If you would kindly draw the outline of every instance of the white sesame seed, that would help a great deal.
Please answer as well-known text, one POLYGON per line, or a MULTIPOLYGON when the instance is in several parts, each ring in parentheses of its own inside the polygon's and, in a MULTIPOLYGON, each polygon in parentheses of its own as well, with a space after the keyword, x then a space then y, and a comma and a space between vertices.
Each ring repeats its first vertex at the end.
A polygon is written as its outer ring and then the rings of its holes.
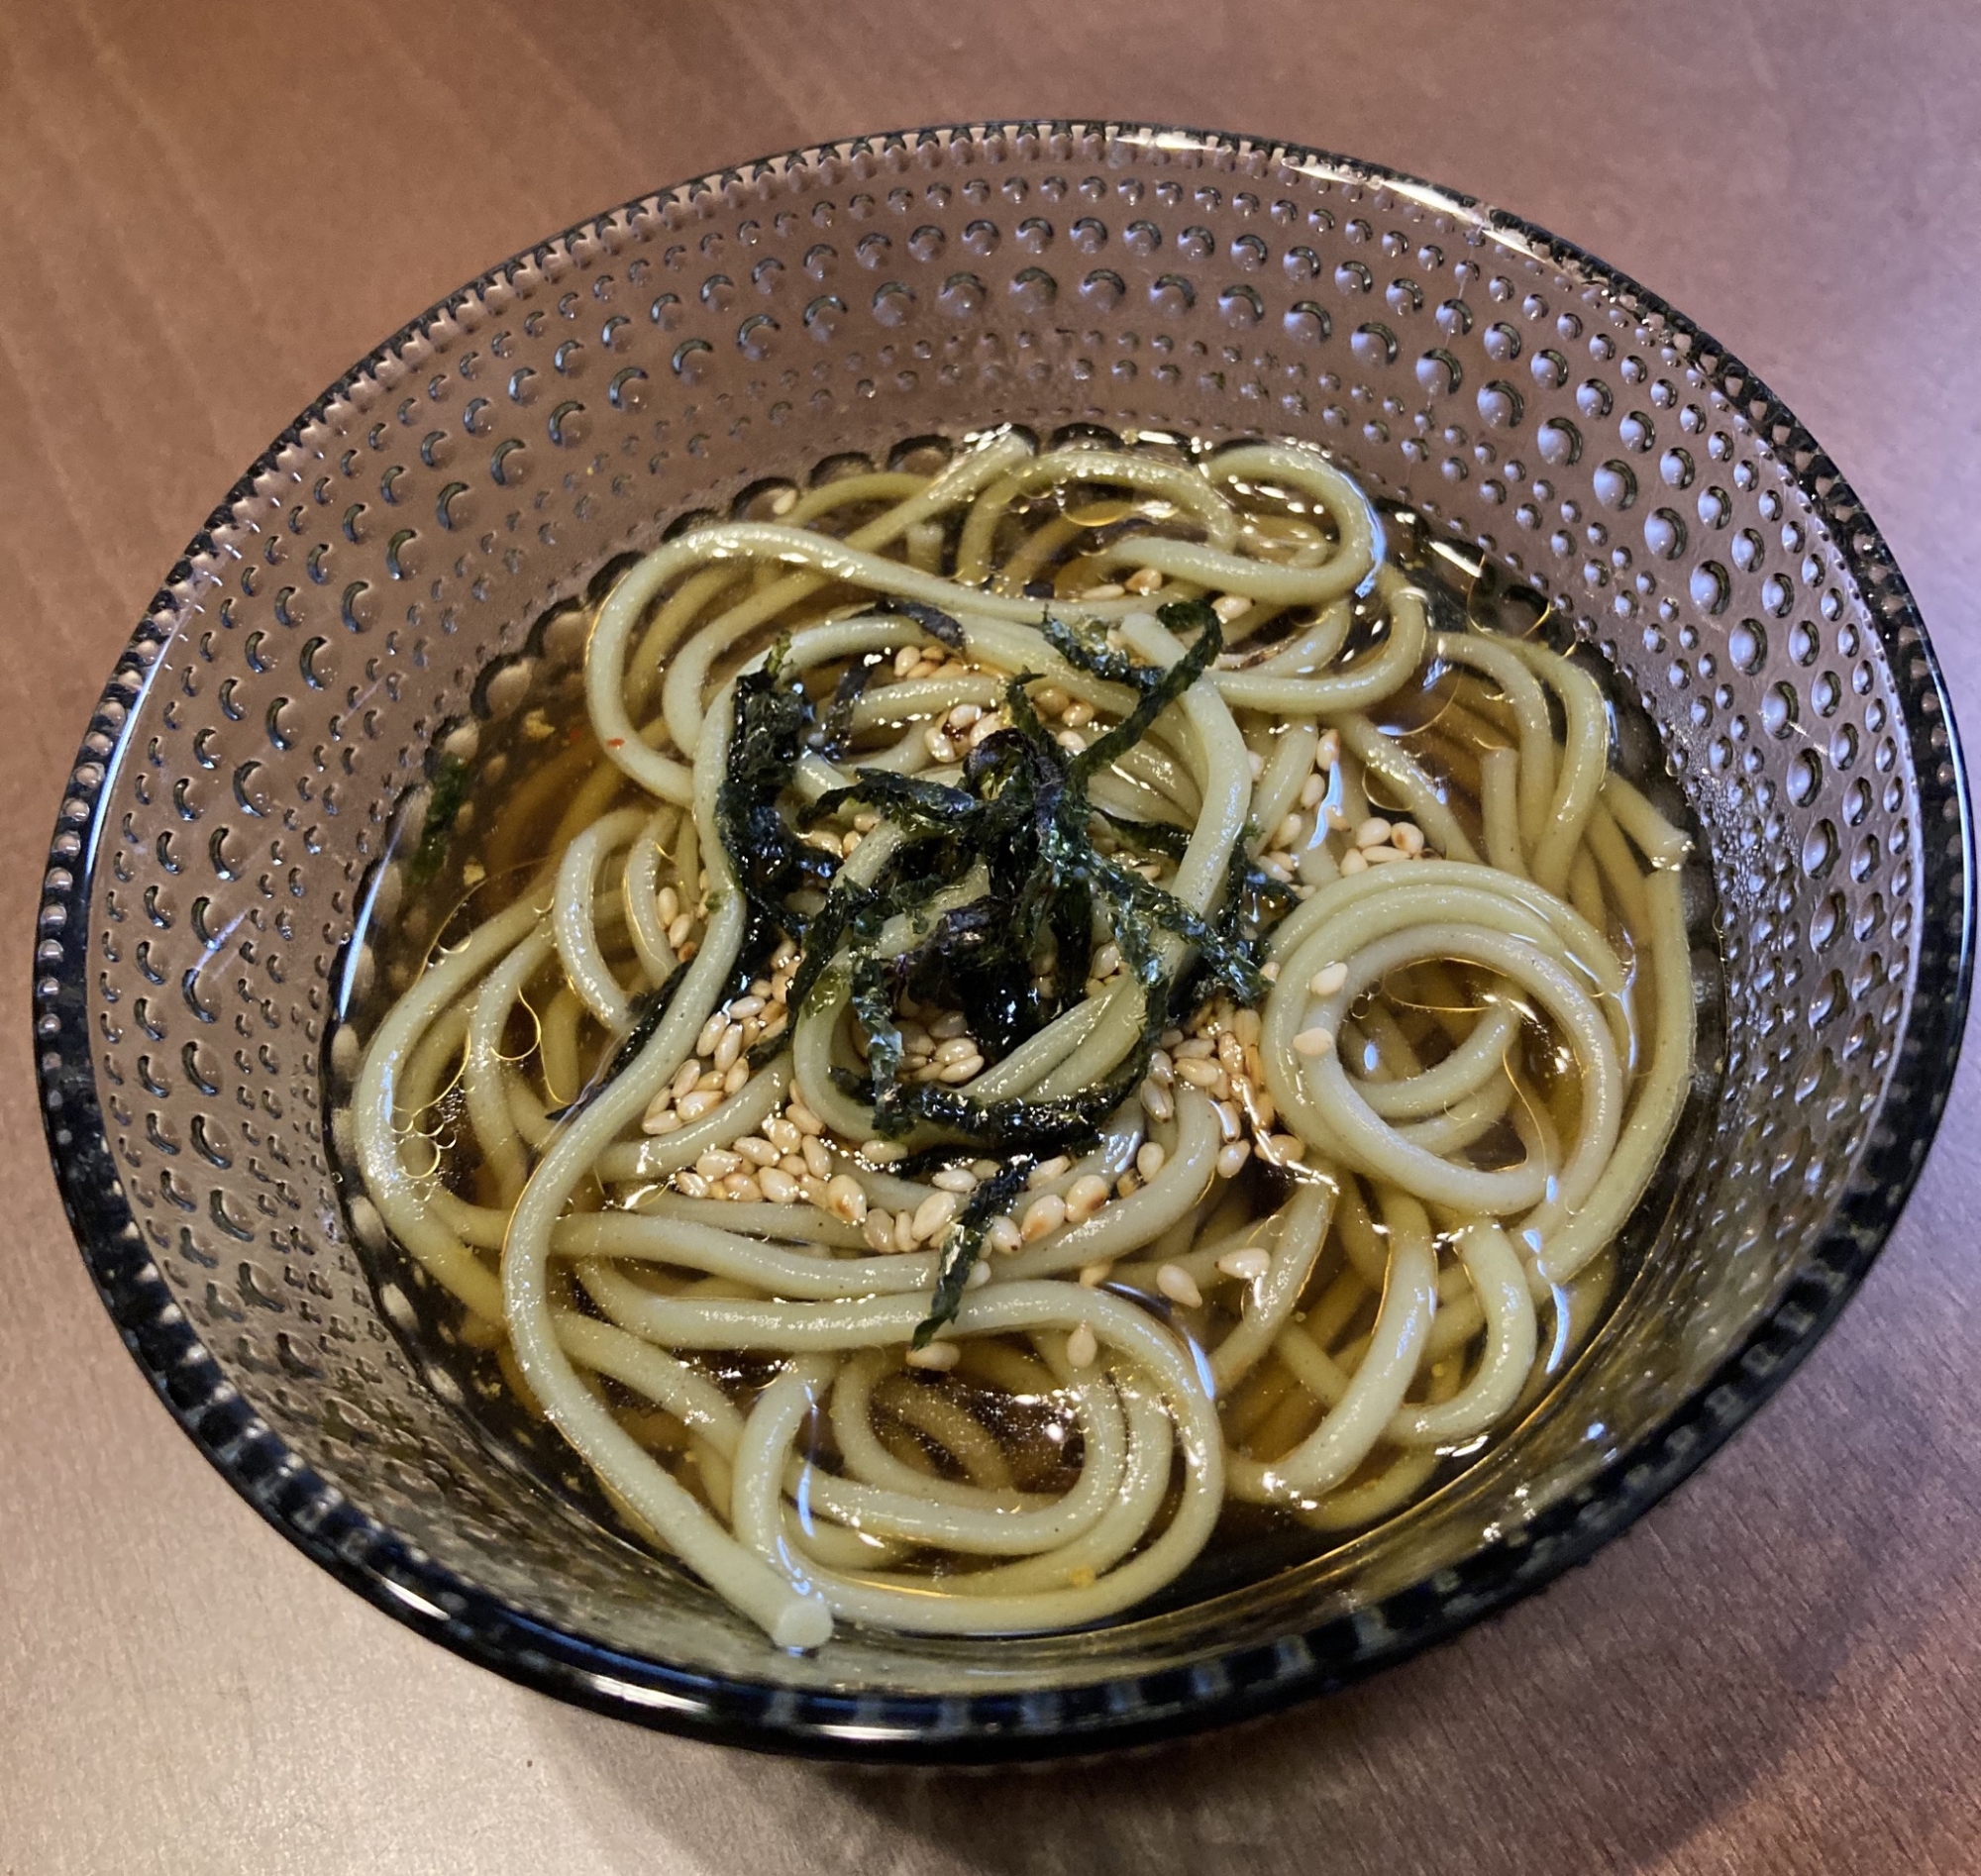
POLYGON ((1087 745, 1086 740, 1077 729, 1063 729, 1056 734, 1055 741, 1059 746, 1074 754, 1079 754, 1085 751, 1087 745))
POLYGON ((709 1197, 709 1183, 694 1172, 684 1170, 675 1176, 675 1186, 682 1196, 699 1199, 709 1197))
POLYGON ((894 1222, 891 1214, 885 1210, 877 1209, 868 1212, 863 1222, 865 1240, 873 1250, 884 1253, 890 1252, 894 1249, 894 1222))
POLYGON ((1220 1149, 1215 1164, 1217 1176, 1223 1179, 1232 1179, 1242 1169, 1250 1155, 1250 1144, 1242 1139, 1226 1145, 1220 1149))
POLYGON ((1332 770, 1339 760, 1341 748, 1339 731, 1330 727, 1321 734, 1316 753, 1316 762, 1322 771, 1332 770))
POLYGON ((1344 988, 1348 977, 1348 968, 1345 963, 1336 961, 1325 966, 1310 979, 1309 988, 1313 994, 1324 997, 1333 995, 1344 988))
POLYGON ((1216 1269, 1224 1276, 1248 1283, 1261 1281, 1271 1270, 1271 1258, 1268 1252, 1259 1248, 1243 1248, 1224 1253, 1216 1261, 1216 1269))
POLYGON ((688 1123, 700 1118, 720 1104, 722 1096, 718 1091, 696 1089, 678 1099, 677 1108, 683 1123, 688 1123))
POLYGON ((986 1241, 994 1253, 1007 1254, 1020 1248, 1024 1240, 1017 1222, 1006 1214, 1000 1214, 990 1220, 986 1232, 986 1241))
POLYGON ((1033 1199, 1022 1215, 1019 1231, 1024 1242, 1034 1242, 1066 1223, 1068 1209, 1066 1201, 1056 1194, 1044 1193, 1033 1199))
POLYGON ((922 1348, 908 1350, 903 1359, 907 1366, 935 1372, 945 1372, 955 1367, 961 1358, 961 1349, 954 1342, 936 1342, 922 1348))
POLYGON ((1408 862, 1411 856, 1394 846, 1388 844, 1361 850, 1364 859, 1370 866, 1408 862))
POLYGON ((1248 751, 1248 765, 1251 780, 1255 782, 1263 777, 1265 766, 1265 758, 1258 751, 1248 751))
POLYGON ((1178 1077, 1191 1087, 1200 1090, 1210 1089, 1223 1079, 1223 1072, 1215 1062, 1199 1058, 1191 1058, 1178 1062, 1176 1070, 1178 1077))
POLYGON ((1354 840, 1357 847, 1365 849, 1388 844, 1393 830, 1393 823, 1384 817, 1372 815, 1360 823, 1355 829, 1354 840))
POLYGON ((733 1150, 756 1165, 763 1167, 776 1165, 781 1156, 776 1146, 768 1140, 752 1135, 745 1135, 732 1142, 733 1150))
POLYGON ((991 1271, 989 1264, 980 1261, 973 1266, 966 1281, 966 1287, 970 1289, 980 1288, 991 1281, 991 1271))
POLYGON ((671 926, 680 913, 681 907, 678 892, 675 886, 663 887, 657 896, 657 911, 663 925, 671 926))
POLYGON ((801 1148, 801 1160, 804 1171, 815 1178, 828 1179, 833 1176, 833 1162, 831 1153, 819 1138, 800 1134, 801 1148))
POLYGON ((1162 1171, 1167 1159, 1166 1151, 1159 1142, 1150 1141, 1143 1144, 1136 1156, 1136 1169, 1144 1180, 1153 1180, 1162 1171))
POLYGON ((939 1190, 965 1196, 974 1191, 979 1183, 975 1174, 965 1167, 952 1167, 939 1170, 931 1178, 930 1184, 939 1190))
POLYGON ((1213 1103, 1213 1111, 1218 1121, 1221 1135, 1227 1143, 1239 1138, 1242 1130, 1242 1119, 1238 1107, 1231 1101, 1218 1101, 1213 1103))
POLYGON ((725 1032, 731 1026, 726 1012, 717 1009, 705 1022, 698 1036, 695 1051, 697 1055, 705 1058, 712 1057, 725 1032))
POLYGON ((983 717, 984 711, 982 706, 974 703, 963 703, 953 707, 944 721, 951 732, 960 732, 969 730, 983 717))
POLYGON ((702 1176, 712 1181, 725 1179, 739 1172, 744 1164, 742 1156, 722 1149, 710 1149, 703 1152, 694 1163, 694 1170, 702 1176))
POLYGON ((930 726, 925 733, 924 742, 930 757, 939 764, 947 764, 955 761, 957 753, 953 742, 940 726, 930 726))
POLYGON ((949 1010, 934 1019, 928 1026, 928 1033, 937 1041, 945 1042, 964 1037, 968 1027, 968 1020, 961 1010, 949 1010))
POLYGON ((1132 1170, 1122 1172, 1114 1183, 1113 1192, 1116 1198, 1127 1199, 1140 1189, 1141 1182, 1138 1175, 1132 1170))
POLYGON ((1303 783, 1299 797, 1302 807, 1310 811, 1317 807, 1326 791, 1326 784, 1318 774, 1310 774, 1303 783))
POLYGON ((746 1060, 738 1060, 726 1072, 722 1078, 721 1091, 725 1095, 732 1095, 740 1092, 749 1082, 752 1073, 746 1060))
POLYGON ((1168 1089, 1151 1077, 1142 1083, 1139 1093, 1139 1096, 1145 1112, 1151 1120, 1166 1121, 1174 1115, 1174 1100, 1168 1089))
POLYGON ((765 1199, 772 1202, 782 1204, 793 1202, 799 1195, 798 1182, 788 1174, 775 1168, 765 1168, 758 1173, 757 1180, 765 1199))
POLYGON ((1082 1322, 1069 1335, 1066 1346, 1068 1364, 1076 1370, 1084 1370, 1092 1366, 1097 1358, 1098 1348, 1095 1332, 1089 1324, 1082 1322))
POLYGON ((1268 1136, 1264 1144, 1270 1146, 1274 1159, 1280 1164, 1293 1164, 1303 1160, 1306 1149, 1305 1143, 1297 1135, 1289 1133, 1275 1133, 1268 1136))
POLYGON ((1165 1263, 1158 1269, 1156 1280, 1159 1293, 1191 1309, 1201 1306, 1203 1299, 1197 1283, 1181 1264, 1165 1263))
POLYGON ((801 1181, 813 1178, 804 1156, 797 1154, 789 1154, 782 1157, 778 1163, 781 1169, 794 1178, 801 1181))
POLYGON ((670 1091, 677 1100, 694 1089, 701 1072, 700 1062, 691 1060, 683 1063, 678 1071, 671 1085, 670 1091))
POLYGON ((1069 1223, 1082 1223, 1104 1203, 1108 1195, 1108 1183, 1097 1175, 1088 1174, 1075 1181, 1065 1199, 1065 1214, 1069 1223))
POLYGON ((1164 583, 1164 574, 1156 568, 1142 568, 1127 576, 1122 583, 1128 592, 1143 595, 1159 590, 1164 583))
POLYGON ((904 1253, 916 1249, 919 1241, 913 1231, 913 1213, 904 1207, 895 1212, 893 1219, 893 1247, 898 1252, 904 1253))
POLYGON ((1419 856, 1424 852, 1425 841, 1421 830, 1412 823, 1398 823, 1393 829, 1392 841, 1397 848, 1412 858, 1419 856))
POLYGON ((1026 1179, 1027 1188, 1034 1190, 1052 1181, 1071 1168, 1071 1160, 1061 1155, 1041 1162, 1030 1170, 1026 1179))
POLYGON ((864 1157, 875 1164, 891 1164, 905 1157, 905 1149, 895 1142, 879 1138, 875 1138, 864 1142, 861 1150, 864 1157))
POLYGON ((791 1125, 803 1133, 818 1137, 823 1132, 823 1123, 809 1108, 800 1101, 794 1099, 788 1103, 785 1116, 791 1125))
POLYGON ((972 1053, 961 1059, 938 1065, 936 1079, 946 1085, 959 1086, 970 1081, 983 1071, 986 1065, 985 1058, 973 1049, 972 1053))
POLYGON ((1100 1260, 1081 1267, 1078 1273, 1078 1282, 1083 1287, 1091 1289, 1098 1288, 1108 1280, 1112 1270, 1112 1261, 1100 1260))
POLYGON ((920 659, 919 648, 913 645, 905 645, 897 650, 894 660, 894 669, 896 677, 904 677, 920 659))
POLYGON ((1254 602, 1247 596, 1227 593, 1218 596, 1212 603, 1212 609, 1221 623, 1230 624, 1252 609, 1254 602))
POLYGON ((682 1124, 681 1115, 677 1111, 670 1109, 661 1114, 652 1124, 646 1127, 646 1131, 656 1136, 664 1135, 679 1129, 682 1124))
POLYGON ((713 1055, 714 1067, 725 1074, 736 1064, 743 1050, 744 1034, 741 1026, 733 1025, 723 1031, 716 1044, 713 1055))
POLYGON ((965 1035, 942 1040, 934 1045, 934 1058, 937 1063, 944 1065, 965 1059, 979 1052, 976 1043, 965 1035))
POLYGON ((1316 1026, 1300 1032, 1294 1037, 1293 1045, 1297 1053, 1306 1058, 1318 1058, 1332 1053, 1335 1047, 1334 1033, 1324 1027, 1316 1026))
POLYGON ((1274 837, 1273 844, 1276 848, 1289 849, 1296 847, 1304 837, 1306 830, 1304 818, 1298 812, 1290 812, 1279 825, 1274 837))
POLYGON ((1341 859, 1339 870, 1345 876, 1353 876, 1367 871, 1369 863, 1362 850, 1352 850, 1341 859))

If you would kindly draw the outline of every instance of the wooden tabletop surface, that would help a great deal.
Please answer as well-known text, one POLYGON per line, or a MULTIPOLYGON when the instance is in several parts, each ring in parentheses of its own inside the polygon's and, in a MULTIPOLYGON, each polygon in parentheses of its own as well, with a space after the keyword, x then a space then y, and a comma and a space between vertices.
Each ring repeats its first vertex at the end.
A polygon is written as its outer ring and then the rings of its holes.
POLYGON ((1588 246, 1670 298, 1758 369, 1824 442, 1879 519, 1920 598, 1971 734, 1981 723, 1974 558, 1981 490, 1981 13, 1967 0, 1669 0, 1657 8, 1500 0, 994 0, 978 8, 755 0, 235 4, 0 0, 0 932, 5 1303, 0 1308, 0 1873, 587 1872, 1894 1872, 1981 1870, 1981 1051, 1971 1052, 1919 1195, 1861 1295, 1786 1393, 1674 1500, 1547 1595, 1344 1698, 1149 1759, 964 1780, 824 1770, 680 1743, 565 1708, 462 1663, 360 1603, 260 1523, 160 1411, 91 1294, 45 1168, 28 1049, 30 924, 61 778, 112 659, 187 537, 265 441, 335 375, 412 313, 518 247, 645 188, 763 153, 863 130, 1005 114, 1143 117, 1279 135, 1390 163, 1500 203, 1588 246))

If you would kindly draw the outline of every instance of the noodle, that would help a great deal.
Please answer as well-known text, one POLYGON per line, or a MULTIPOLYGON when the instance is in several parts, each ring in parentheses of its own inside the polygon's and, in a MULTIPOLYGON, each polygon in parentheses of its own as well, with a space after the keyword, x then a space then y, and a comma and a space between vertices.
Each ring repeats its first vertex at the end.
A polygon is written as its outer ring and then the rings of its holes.
POLYGON ((1078 445, 1041 454, 1005 433, 925 473, 864 471, 782 497, 768 518, 694 527, 630 568, 595 607, 573 733, 534 711, 477 818, 480 860, 448 853, 453 938, 411 962, 362 1057, 348 1115, 361 1236, 394 1240, 462 1309, 461 1330, 578 1455, 623 1522, 789 1648, 817 1648, 842 1620, 925 1633, 1033 1633, 1106 1620, 1179 1582, 1226 1517, 1289 1517, 1333 1532, 1397 1514, 1542 1396, 1616 1288, 1613 1246, 1666 1154, 1693 1070, 1695 1003, 1679 868, 1689 843, 1611 763, 1610 699, 1595 676, 1541 640, 1438 628, 1382 513, 1325 456, 1277 443, 1187 457, 1078 445))

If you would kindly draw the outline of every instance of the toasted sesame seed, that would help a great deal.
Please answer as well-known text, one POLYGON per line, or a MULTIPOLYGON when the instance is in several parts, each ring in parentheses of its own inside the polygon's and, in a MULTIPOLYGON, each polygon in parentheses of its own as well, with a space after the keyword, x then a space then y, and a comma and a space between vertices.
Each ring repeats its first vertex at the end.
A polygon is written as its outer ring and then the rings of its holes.
POLYGON ((1316 761, 1321 771, 1331 770, 1339 761, 1341 744, 1338 730, 1330 728, 1322 732, 1316 751, 1316 761))
POLYGON ((1228 1029, 1219 1033, 1216 1042, 1216 1054, 1218 1060, 1228 1073, 1234 1074, 1243 1073, 1244 1059, 1243 1043, 1234 1030, 1228 1029))
POLYGON ((1097 1175, 1088 1174, 1076 1180, 1066 1196, 1065 1212, 1068 1222, 1077 1224, 1089 1217, 1105 1202, 1108 1193, 1107 1182, 1097 1175))
POLYGON ((1400 850, 1411 857, 1417 857, 1424 851, 1425 841, 1421 830, 1412 823, 1398 823, 1392 830, 1392 842, 1400 850))
POLYGON ((814 1177, 828 1180, 833 1174, 833 1157, 820 1138, 800 1134, 801 1146, 800 1152, 804 1171, 814 1177))
POLYGON ((698 1036, 695 1051, 697 1055, 706 1058, 712 1056, 726 1030, 731 1026, 726 1012, 717 1009, 705 1022, 698 1036))
POLYGON ((722 1096, 718 1091, 696 1089, 678 1099, 677 1107, 683 1123, 693 1122, 720 1105, 722 1096))
POLYGON ((1191 1308, 1200 1307, 1203 1300, 1199 1287, 1186 1268, 1176 1263, 1164 1263, 1158 1270, 1156 1277, 1157 1288, 1164 1296, 1191 1308))
POLYGON ((940 726, 931 726, 925 733, 924 742, 930 757, 939 764, 946 764, 955 761, 957 753, 953 742, 940 726))
POLYGON ((1142 568, 1127 576, 1122 583, 1127 591, 1139 595, 1144 595, 1159 590, 1164 583, 1165 575, 1156 568, 1142 568))
POLYGON ((722 1093, 726 1095, 738 1094, 748 1083, 752 1074, 747 1061, 738 1060, 731 1065, 722 1078, 722 1093))
POLYGON ((896 1251, 904 1253, 916 1249, 919 1241, 913 1229, 914 1213, 904 1208, 895 1212, 893 1218, 893 1246, 896 1251))
POLYGON ((956 1193, 949 1191, 936 1191, 922 1201, 913 1214, 912 1227, 915 1238, 920 1241, 931 1240, 946 1229, 956 1215, 960 1202, 956 1193))
POLYGON ((664 1135, 679 1129, 682 1124, 681 1115, 677 1111, 670 1109, 660 1114, 645 1130, 654 1135, 664 1135))
POLYGON ((1140 1188, 1141 1182, 1137 1174, 1131 1169, 1120 1174, 1114 1183, 1113 1192, 1116 1198, 1125 1199, 1133 1196, 1140 1188))
POLYGON ((768 1140, 752 1135, 745 1135, 732 1142, 733 1150, 760 1167, 767 1167, 776 1165, 781 1156, 776 1146, 768 1140))
POLYGON ((848 1223, 864 1223, 869 1215, 868 1199, 858 1181, 845 1173, 830 1178, 825 1187, 825 1208, 833 1215, 848 1223))
POLYGON ((1057 715, 1065 709, 1071 700, 1069 695, 1061 686, 1048 684, 1031 693, 1033 702, 1038 712, 1043 715, 1057 715))
POLYGON ((706 1198, 709 1193, 708 1182, 692 1171, 684 1170, 676 1175, 675 1184, 678 1191, 683 1196, 694 1198, 706 1198))
POLYGON ((1240 594, 1220 594, 1212 603, 1212 609, 1221 623, 1230 624, 1252 609, 1254 601, 1250 598, 1240 594))
POLYGON ((1095 1330, 1083 1321, 1069 1335, 1066 1346, 1066 1355, 1070 1366, 1076 1370, 1084 1370, 1092 1366, 1097 1358, 1098 1348, 1095 1330))
POLYGON ((1141 1084, 1139 1096, 1146 1114, 1151 1120, 1166 1121, 1174 1115, 1174 1101, 1169 1090, 1151 1077, 1141 1084))
POLYGON ((781 1169, 795 1178, 802 1180, 813 1177, 804 1157, 799 1154, 788 1154, 782 1157, 778 1163, 781 1169))
POLYGON ((919 1349, 909 1349, 903 1357, 906 1366, 937 1372, 945 1372, 955 1367, 961 1358, 961 1349, 953 1342, 936 1342, 919 1349))
POLYGON ((1034 1242, 1066 1223, 1068 1212, 1066 1200, 1053 1193, 1044 1193, 1033 1199, 1022 1215, 1020 1226, 1021 1239, 1025 1242, 1034 1242))
POLYGON ((1078 1273, 1078 1281, 1081 1286, 1090 1289, 1098 1288, 1108 1280, 1113 1267, 1111 1260, 1100 1260, 1082 1266, 1078 1273))
POLYGON ((805 1104, 793 1098, 787 1105, 785 1116, 789 1123, 803 1133, 815 1136, 822 1134, 824 1124, 805 1104))
POLYGON ((1257 1282, 1269 1274, 1271 1267, 1271 1255, 1263 1249, 1249 1247, 1226 1252, 1217 1259, 1215 1267, 1224 1276, 1248 1283, 1257 1282))
POLYGON ((934 1059, 940 1064, 947 1064, 965 1059, 978 1052, 976 1043, 967 1036, 957 1036, 937 1042, 934 1047, 934 1059))
POLYGON ((884 1253, 891 1252, 894 1247, 894 1223, 892 1215, 885 1210, 877 1209, 868 1212, 863 1222, 865 1240, 873 1250, 884 1253))
POLYGON ((1269 983, 1277 983, 1281 975, 1282 966, 1278 960, 1270 960, 1262 968, 1262 974, 1269 983))
POLYGON ((1212 1087, 1222 1079, 1223 1072, 1215 1062, 1199 1058, 1191 1058, 1178 1062, 1176 1070, 1178 1077, 1188 1085, 1199 1090, 1204 1090, 1212 1087))
POLYGON ((1308 1058, 1318 1058, 1332 1053, 1335 1047, 1335 1039, 1333 1033, 1325 1027, 1317 1026, 1299 1032, 1292 1040, 1296 1053, 1308 1058))

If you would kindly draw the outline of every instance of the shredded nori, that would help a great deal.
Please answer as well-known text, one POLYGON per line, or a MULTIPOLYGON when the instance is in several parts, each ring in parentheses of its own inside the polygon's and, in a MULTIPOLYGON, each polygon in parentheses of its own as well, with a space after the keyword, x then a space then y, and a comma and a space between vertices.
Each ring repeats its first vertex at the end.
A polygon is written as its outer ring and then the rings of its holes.
MULTIPOLYGON (((1096 827, 1133 853, 1179 859, 1188 844, 1184 830, 1098 811, 1088 798, 1092 776, 1120 759, 1214 661, 1223 641, 1213 609, 1195 599, 1162 606, 1159 616, 1171 633, 1196 636, 1170 668, 1140 663, 1093 629, 1046 617, 1045 638, 1074 668, 1137 693, 1129 713, 1081 751, 1063 749, 1041 721, 1028 692, 1040 676, 1022 672, 1004 687, 1010 723, 971 749, 956 784, 870 768, 788 818, 781 803, 804 747, 840 747, 871 665, 854 666, 840 681, 823 723, 802 684, 782 674, 782 649, 738 681, 731 767, 718 795, 718 827, 750 915, 735 977, 738 987, 759 973, 782 936, 804 951, 787 998, 794 1020, 837 960, 869 1047, 864 1075, 834 1070, 840 1085, 873 1107, 877 1132, 897 1139, 929 1126, 942 1137, 907 1166, 990 1152, 1008 1167, 979 1188, 950 1235, 930 1315, 917 1333, 918 1345, 953 1315, 989 1223, 1038 1159, 1091 1145, 1100 1125, 1142 1080, 1163 1029, 1214 992, 1256 1005, 1267 990, 1257 962, 1262 938, 1294 901, 1291 888, 1261 873, 1240 842, 1217 909, 1206 917, 1095 843, 1096 827), (1001 1058, 1084 996, 1097 927, 1109 933, 1144 999, 1141 1033, 1106 1082, 1059 1097, 981 1101, 946 1084, 905 1080, 898 1008, 904 997, 961 1010, 981 1048, 1001 1058), (858 803, 889 821, 903 837, 877 881, 860 884, 798 833, 858 803), (877 942, 889 920, 916 912, 981 868, 985 888, 939 912, 898 956, 882 957, 877 942), (1165 965, 1159 932, 1185 940, 1196 958, 1183 981, 1165 965), (792 893, 824 891, 808 915, 789 903, 792 893)), ((962 628, 934 608, 897 600, 886 605, 960 650, 962 628)), ((787 1046, 783 1033, 756 1045, 753 1066, 787 1046)))
POLYGON ((420 838, 407 870, 407 886, 415 888, 427 886, 438 873, 447 853, 453 827, 469 792, 471 768, 465 760, 450 754, 443 754, 436 765, 420 838))
POLYGON ((547 1113, 546 1119, 559 1123, 579 1113, 633 1063, 655 1034, 689 966, 681 962, 661 985, 631 998, 632 1021, 616 1049, 571 1101, 547 1113))
POLYGON ((971 1273, 981 1256, 990 1221, 1014 1201, 1036 1160, 1030 1155, 1013 1159, 974 1190, 944 1240, 929 1311, 913 1333, 912 1347, 924 1348, 939 1328, 955 1318, 971 1273))

